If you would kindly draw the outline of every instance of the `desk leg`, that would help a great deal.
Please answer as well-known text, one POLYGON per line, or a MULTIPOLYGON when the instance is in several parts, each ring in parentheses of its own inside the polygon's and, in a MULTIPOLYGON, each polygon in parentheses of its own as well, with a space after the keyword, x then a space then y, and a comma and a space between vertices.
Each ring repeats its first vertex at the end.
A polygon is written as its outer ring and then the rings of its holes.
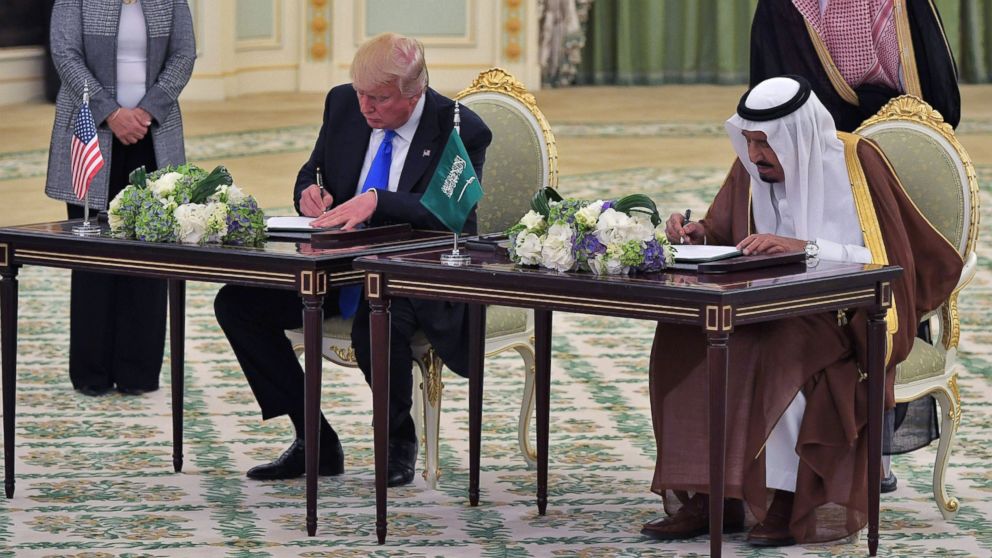
POLYGON ((710 494, 709 498, 711 551, 710 555, 715 558, 721 557, 722 545, 723 510, 725 474, 726 399, 726 389, 729 359, 728 346, 729 333, 708 333, 707 338, 707 357, 709 382, 710 446, 710 494))
POLYGON ((552 311, 535 309, 535 369, 537 440, 537 498, 539 515, 545 515, 547 506, 548 449, 549 443, 550 376, 551 358, 552 311))
POLYGON ((309 536, 315 536, 317 523, 317 496, 319 449, 319 414, 322 366, 321 368, 321 351, 323 316, 323 295, 319 294, 302 294, 303 304, 305 392, 304 397, 306 496, 306 528, 309 536))
POLYGON ((183 465, 183 426, 184 404, 184 350, 185 328, 185 281, 180 279, 168 279, 168 286, 170 330, 170 338, 172 402, 173 436, 173 463, 175 472, 181 472, 183 465))
POLYGON ((13 497, 15 484, 14 476, 15 464, 16 359, 17 307, 17 267, 11 266, 2 273, 0 281, 0 328, 2 328, 2 339, 0 339, 0 359, 2 359, 2 390, 5 475, 4 479, 5 493, 8 499, 13 497))
POLYGON ((868 519, 869 527, 868 534, 869 554, 874 557, 877 552, 879 537, 880 487, 881 475, 882 428, 884 405, 884 388, 886 341, 886 333, 887 325, 885 321, 886 307, 874 307, 870 311, 868 325, 868 398, 868 519))
POLYGON ((468 308, 469 312, 469 366, 470 460, 470 475, 469 492, 470 506, 477 506, 479 502, 480 467, 484 372, 486 306, 479 304, 470 304, 468 308))
POLYGON ((371 359, 372 375, 374 445, 375 467, 376 513, 376 536, 379 544, 384 544, 387 532, 387 522, 386 518, 387 502, 389 419, 389 400, 390 380, 389 371, 390 349, 390 326, 389 299, 381 296, 377 298, 369 298, 370 310, 371 359))

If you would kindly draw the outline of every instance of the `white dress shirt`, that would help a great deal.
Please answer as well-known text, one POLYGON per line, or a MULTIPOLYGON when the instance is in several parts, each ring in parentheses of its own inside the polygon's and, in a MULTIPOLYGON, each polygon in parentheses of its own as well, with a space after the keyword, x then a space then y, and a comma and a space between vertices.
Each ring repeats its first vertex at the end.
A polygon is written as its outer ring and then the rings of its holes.
MULTIPOLYGON (((409 149, 420 122, 423 113, 425 101, 425 94, 422 94, 408 121, 395 130, 395 135, 392 140, 392 154, 388 184, 388 190, 396 193, 400 178, 409 149)), ((356 196, 362 193, 362 189, 374 158, 385 136, 385 129, 373 129, 371 134, 362 169, 355 192, 356 196)))

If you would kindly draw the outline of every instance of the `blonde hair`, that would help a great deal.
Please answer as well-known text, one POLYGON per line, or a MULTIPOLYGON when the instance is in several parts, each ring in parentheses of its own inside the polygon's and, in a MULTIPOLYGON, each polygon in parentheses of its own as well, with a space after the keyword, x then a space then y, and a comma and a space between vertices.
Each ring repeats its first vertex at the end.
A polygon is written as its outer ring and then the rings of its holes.
POLYGON ((387 32, 378 35, 368 40, 360 46, 355 55, 350 70, 350 75, 355 89, 371 89, 394 82, 404 96, 413 97, 422 93, 428 85, 428 75, 424 57, 424 48, 420 41, 394 33, 387 32))

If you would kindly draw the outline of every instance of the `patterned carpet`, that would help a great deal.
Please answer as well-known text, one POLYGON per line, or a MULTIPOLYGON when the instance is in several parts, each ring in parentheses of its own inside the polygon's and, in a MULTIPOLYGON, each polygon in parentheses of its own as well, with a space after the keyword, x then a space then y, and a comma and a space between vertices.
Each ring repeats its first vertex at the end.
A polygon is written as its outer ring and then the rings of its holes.
MULTIPOLYGON (((251 393, 211 313, 216 284, 190 283, 187 298, 185 469, 173 474, 167 361, 161 391, 142 397, 84 397, 71 390, 66 373, 68 274, 59 270, 26 267, 20 277, 17 486, 14 499, 0 499, 0 556, 100 557, 202 556, 259 557, 469 556, 502 557, 561 556, 605 557, 702 556, 708 554, 708 538, 663 546, 637 534, 641 524, 662 512, 659 499, 648 491, 654 455, 646 380, 647 356, 653 332, 650 322, 562 314, 555 317, 548 516, 538 516, 535 503, 535 472, 527 469, 516 445, 516 417, 521 395, 522 364, 514 352, 490 359, 487 370, 480 507, 467 506, 467 382, 446 373, 441 454, 442 476, 437 490, 428 489, 418 475, 415 485, 390 490, 390 537, 384 547, 374 544, 371 396, 358 371, 325 366, 323 408, 343 439, 347 475, 321 479, 318 536, 305 537, 303 481, 253 482, 243 476, 247 467, 277 456, 292 437, 288 420, 261 422, 251 393)), ((992 556, 992 387, 992 261, 983 258, 978 277, 963 295, 961 360, 969 371, 960 380, 964 411, 948 476, 951 494, 960 498, 962 509, 953 523, 943 521, 931 499, 930 484, 934 446, 894 460, 900 489, 882 498, 881 556, 992 556)), ((564 177, 560 188, 578 197, 603 198, 637 190, 650 194, 666 212, 690 207, 702 211, 726 172, 722 167, 673 172, 655 167, 564 177)), ((863 532, 859 541, 762 551, 747 546, 741 534, 728 536, 727 556, 865 556, 867 548, 863 532)), ((984 239, 992 226, 992 168, 981 168, 984 239)), ((20 172, 33 163, 20 159, 20 172)))

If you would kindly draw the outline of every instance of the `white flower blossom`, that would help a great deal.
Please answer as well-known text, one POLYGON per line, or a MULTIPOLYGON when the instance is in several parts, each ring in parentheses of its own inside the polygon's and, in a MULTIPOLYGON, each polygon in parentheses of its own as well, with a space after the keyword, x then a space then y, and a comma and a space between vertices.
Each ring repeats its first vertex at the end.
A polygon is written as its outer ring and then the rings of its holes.
POLYGON ((630 225, 631 218, 625 214, 610 208, 601 213, 595 227, 595 234, 598 240, 605 245, 623 242, 626 235, 624 229, 630 225))
POLYGON ((248 196, 244 192, 244 191, 234 184, 227 186, 227 200, 228 204, 237 205, 243 203, 248 196))
POLYGON ((584 228, 591 229, 595 227, 601 214, 604 203, 602 200, 598 200, 577 211, 575 215, 576 222, 584 228))
POLYGON ((166 197, 172 193, 175 188, 178 181, 182 178, 182 174, 175 172, 169 172, 164 174, 154 181, 149 181, 149 187, 154 195, 160 197, 166 197))
POLYGON ((521 218, 519 222, 526 227, 528 231, 541 230, 545 228, 544 216, 533 210, 531 210, 521 218))
POLYGON ((628 229, 625 231, 626 235, 625 241, 636 240, 647 242, 653 239, 655 234, 655 228, 651 221, 650 215, 638 212, 634 212, 632 216, 628 229))
POLYGON ((200 243, 207 233, 207 222, 209 217, 209 213, 206 206, 201 204, 182 204, 175 209, 174 214, 176 222, 176 237, 179 242, 193 244, 200 243))
POLYGON ((522 265, 538 265, 541 261, 542 243, 541 239, 538 235, 527 232, 522 232, 517 236, 514 250, 522 265))
POLYGON ((567 271, 573 268, 575 261, 572 245, 574 237, 574 232, 568 224, 556 224, 549 227, 541 253, 541 265, 559 271, 567 271))

